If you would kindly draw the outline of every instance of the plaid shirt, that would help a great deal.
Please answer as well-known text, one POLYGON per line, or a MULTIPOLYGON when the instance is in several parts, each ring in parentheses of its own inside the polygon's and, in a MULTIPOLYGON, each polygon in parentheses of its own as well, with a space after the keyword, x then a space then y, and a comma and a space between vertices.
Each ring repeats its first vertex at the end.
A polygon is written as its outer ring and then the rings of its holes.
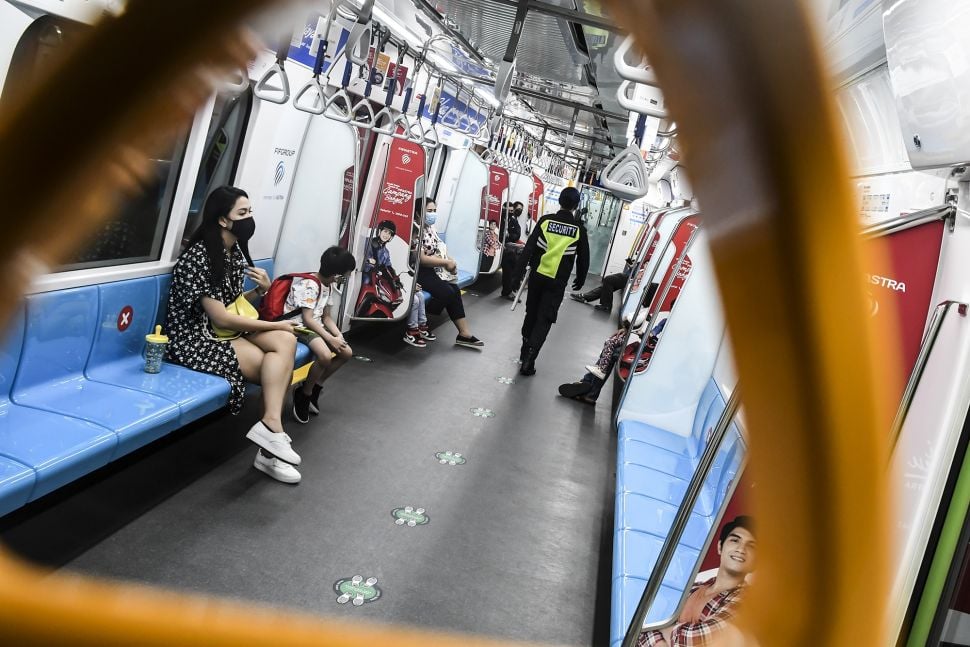
MULTIPOLYGON (((737 614, 737 607, 744 595, 746 584, 721 592, 706 604, 701 614, 699 622, 675 624, 670 643, 665 640, 661 631, 655 630, 641 632, 637 643, 638 647, 702 647, 710 644, 711 639, 737 614)), ((691 595, 700 588, 711 585, 716 580, 712 579, 692 586, 691 595)))

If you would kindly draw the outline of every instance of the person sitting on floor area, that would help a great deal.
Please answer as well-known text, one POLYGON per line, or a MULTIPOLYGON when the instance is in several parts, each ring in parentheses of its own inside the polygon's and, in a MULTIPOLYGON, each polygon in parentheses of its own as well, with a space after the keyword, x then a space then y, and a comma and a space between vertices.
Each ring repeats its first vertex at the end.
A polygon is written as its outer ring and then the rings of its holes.
POLYGON ((641 310, 632 329, 628 318, 624 318, 621 328, 611 335, 604 343, 599 357, 595 363, 585 367, 587 372, 579 381, 562 385, 558 388, 560 395, 589 404, 595 404, 602 388, 616 364, 629 336, 628 344, 639 343, 646 321, 646 312, 641 310))
POLYGON ((623 272, 607 275, 602 279, 601 285, 585 293, 573 293, 569 296, 574 300, 583 303, 589 303, 599 298, 599 304, 595 306, 596 310, 608 312, 612 311, 614 292, 623 289, 628 281, 635 262, 633 258, 627 258, 624 262, 623 272))

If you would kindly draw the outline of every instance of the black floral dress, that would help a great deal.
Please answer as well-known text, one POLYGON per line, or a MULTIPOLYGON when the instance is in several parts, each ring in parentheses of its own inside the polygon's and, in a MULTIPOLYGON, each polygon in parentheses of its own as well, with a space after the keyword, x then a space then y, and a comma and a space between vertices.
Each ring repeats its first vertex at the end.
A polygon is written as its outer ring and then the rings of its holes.
POLYGON ((204 244, 199 241, 181 255, 174 268, 167 309, 166 328, 170 341, 167 351, 168 359, 187 368, 220 376, 230 383, 229 411, 233 414, 238 414, 243 405, 246 385, 232 344, 226 340, 221 341, 214 338, 202 305, 202 298, 208 296, 229 306, 243 291, 245 259, 237 244, 226 252, 226 278, 220 290, 211 286, 209 261, 204 244))

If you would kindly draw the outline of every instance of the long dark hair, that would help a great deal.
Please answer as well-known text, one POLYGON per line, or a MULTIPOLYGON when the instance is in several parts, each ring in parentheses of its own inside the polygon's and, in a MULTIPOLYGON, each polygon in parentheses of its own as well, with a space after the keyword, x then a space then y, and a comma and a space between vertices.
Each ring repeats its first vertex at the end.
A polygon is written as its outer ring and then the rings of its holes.
MULTIPOLYGON (((249 198, 248 194, 241 189, 230 186, 223 186, 215 189, 211 192, 204 203, 201 223, 193 234, 186 249, 187 250, 199 242, 203 242, 208 256, 211 275, 210 280, 212 286, 218 289, 222 288, 226 276, 225 249, 221 233, 223 229, 219 222, 219 218, 228 218, 239 198, 249 198)), ((253 264, 248 248, 248 241, 239 241, 240 248, 249 265, 253 264)))

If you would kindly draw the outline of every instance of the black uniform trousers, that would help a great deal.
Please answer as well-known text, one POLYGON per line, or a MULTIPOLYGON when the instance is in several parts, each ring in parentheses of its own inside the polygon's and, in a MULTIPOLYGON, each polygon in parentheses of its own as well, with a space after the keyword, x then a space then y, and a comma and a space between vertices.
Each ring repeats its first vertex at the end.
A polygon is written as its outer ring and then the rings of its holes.
POLYGON ((555 280, 533 272, 529 279, 526 303, 526 312, 522 330, 523 343, 531 349, 533 358, 537 356, 549 333, 553 324, 557 321, 558 310, 565 295, 566 285, 555 280))
POLYGON ((516 267, 520 259, 523 247, 515 245, 506 245, 503 255, 501 264, 502 272, 502 294, 505 295, 511 294, 518 289, 519 285, 515 283, 514 278, 516 267))
POLYGON ((420 266, 418 270, 418 281, 424 290, 430 293, 432 298, 427 302, 427 311, 436 315, 440 314, 443 310, 447 310, 450 320, 455 321, 465 318, 465 313, 460 288, 455 284, 444 281, 437 274, 432 267, 420 266))
POLYGON ((615 291, 620 290, 626 285, 628 276, 622 273, 616 273, 607 276, 602 279, 601 285, 583 294, 583 299, 588 302, 594 301, 598 298, 601 305, 607 309, 612 309, 615 291))

